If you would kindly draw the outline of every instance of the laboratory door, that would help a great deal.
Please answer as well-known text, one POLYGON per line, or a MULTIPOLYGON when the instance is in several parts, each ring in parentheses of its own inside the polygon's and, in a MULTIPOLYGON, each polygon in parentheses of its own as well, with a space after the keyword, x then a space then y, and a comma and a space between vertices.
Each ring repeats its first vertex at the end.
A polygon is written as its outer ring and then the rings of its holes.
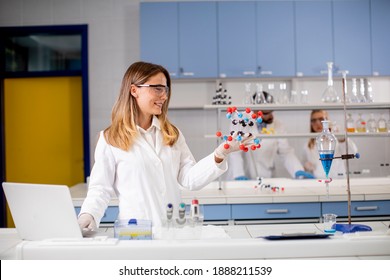
MULTIPOLYGON (((10 182, 21 182, 55 184, 71 186, 84 181, 83 135, 82 116, 82 96, 81 77, 48 77, 44 78, 13 78, 4 80, 4 120, 6 180, 10 182)), ((8 226, 12 226, 12 220, 8 214, 8 226)))

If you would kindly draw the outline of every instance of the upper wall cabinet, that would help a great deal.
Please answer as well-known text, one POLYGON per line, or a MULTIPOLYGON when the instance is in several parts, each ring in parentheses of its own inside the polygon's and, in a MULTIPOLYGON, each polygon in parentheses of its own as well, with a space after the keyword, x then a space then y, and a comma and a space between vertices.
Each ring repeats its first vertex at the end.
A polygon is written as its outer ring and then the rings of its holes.
POLYGON ((348 70, 350 75, 355 76, 357 75, 368 76, 372 74, 371 58, 371 43, 370 20, 370 0, 358 0, 356 1, 334 1, 333 4, 334 41, 334 61, 336 70, 348 70))
POLYGON ((294 30, 294 3, 290 1, 278 1, 274 2, 268 1, 264 2, 257 2, 257 35, 257 58, 258 74, 260 77, 273 76, 279 77, 288 76, 295 76, 295 53, 294 30))
POLYGON ((372 75, 376 76, 381 75, 390 75, 390 57, 389 53, 390 47, 390 34, 389 30, 390 24, 390 0, 371 0, 371 12, 372 52, 372 67, 373 71, 372 75))
POLYGON ((141 60, 163 65, 169 72, 172 78, 178 77, 179 65, 179 51, 178 28, 178 4, 173 2, 167 3, 141 3, 140 10, 140 24, 141 60))
POLYGON ((256 15, 255 2, 218 2, 218 22, 219 62, 219 67, 220 77, 257 77, 256 48, 256 15))
POLYGON ((146 2, 141 4, 141 59, 147 61, 160 64, 166 67, 173 78, 198 78, 217 77, 218 73, 217 54, 217 37, 216 2, 191 2, 185 3, 165 2, 146 2))
POLYGON ((296 39, 296 76, 320 76, 325 74, 327 70, 326 62, 333 61, 333 48, 332 44, 333 40, 332 29, 332 5, 331 1, 297 1, 295 5, 296 27, 295 25, 296 39))

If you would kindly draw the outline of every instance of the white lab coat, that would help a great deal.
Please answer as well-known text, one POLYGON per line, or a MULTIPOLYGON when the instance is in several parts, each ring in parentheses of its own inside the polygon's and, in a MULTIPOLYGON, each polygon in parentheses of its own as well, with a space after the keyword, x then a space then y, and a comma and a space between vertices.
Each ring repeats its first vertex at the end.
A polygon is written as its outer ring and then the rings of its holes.
MULTIPOLYGON (((321 162, 319 159, 319 154, 317 150, 316 145, 310 150, 306 142, 303 148, 303 161, 306 166, 308 161, 313 168, 313 171, 311 171, 316 178, 321 179, 327 178, 324 171, 321 162)), ((331 170, 330 168, 329 177, 333 179, 338 178, 345 178, 346 172, 346 164, 345 160, 340 159, 336 159, 332 161, 331 170)), ((346 153, 346 149, 345 142, 339 142, 338 140, 335 149, 334 157, 338 157, 346 153)), ((356 144, 350 139, 348 139, 348 154, 356 154, 358 151, 356 144)))
POLYGON ((95 162, 90 177, 88 193, 79 213, 91 213, 98 226, 112 196, 116 194, 119 200, 119 219, 128 219, 132 218, 152 220, 153 226, 161 226, 166 216, 166 207, 168 203, 172 203, 176 210, 181 202, 180 187, 192 190, 198 190, 228 170, 226 161, 216 164, 213 153, 196 163, 195 159, 189 149, 181 132, 177 143, 171 147, 163 144, 159 121, 155 116, 153 122, 156 126, 156 145, 154 149, 143 137, 139 137, 129 151, 124 151, 107 144, 102 131, 95 151, 95 162))
MULTIPOLYGON (((303 167, 299 160, 296 156, 293 148, 289 144, 287 139, 279 138, 264 139, 259 135, 261 148, 254 151, 250 150, 246 152, 241 151, 230 154, 228 164, 229 162, 229 169, 226 175, 226 180, 233 180, 240 176, 245 176, 251 179, 256 179, 256 177, 262 177, 269 178, 273 177, 275 166, 275 161, 277 156, 280 156, 284 165, 291 177, 295 178, 295 172, 299 170, 303 170, 303 167)), ((267 129, 273 129, 276 134, 280 134, 285 133, 280 121, 274 120, 272 124, 267 125, 267 129)), ((253 135, 258 135, 259 133, 257 126, 255 125, 249 128, 249 130, 253 135)))

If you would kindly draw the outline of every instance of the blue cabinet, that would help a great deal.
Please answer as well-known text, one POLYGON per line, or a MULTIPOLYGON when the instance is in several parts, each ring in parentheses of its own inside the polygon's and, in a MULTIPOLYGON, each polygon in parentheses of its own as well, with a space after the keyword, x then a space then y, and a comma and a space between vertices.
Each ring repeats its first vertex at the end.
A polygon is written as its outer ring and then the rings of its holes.
POLYGON ((219 204, 217 205, 209 204, 207 205, 203 205, 203 210, 204 220, 207 221, 216 221, 220 220, 222 221, 231 219, 231 205, 225 204, 219 204))
POLYGON ((238 204, 232 205, 232 219, 236 220, 245 219, 278 219, 301 218, 317 218, 321 216, 321 207, 320 203, 272 203, 268 204, 238 204))
POLYGON ((349 75, 356 76, 367 76, 372 74, 371 55, 371 43, 370 20, 370 4, 369 0, 360 0, 356 1, 333 1, 333 8, 334 40, 334 63, 336 70, 349 70, 349 75))
POLYGON ((173 2, 167 3, 149 3, 141 3, 140 8, 140 24, 141 60, 162 65, 167 69, 171 76, 173 78, 177 77, 179 72, 179 51, 178 28, 178 4, 173 2))
POLYGON ((257 31, 257 64, 259 68, 258 76, 265 77, 269 76, 274 77, 290 77, 295 76, 295 50, 294 27, 294 3, 290 1, 278 1, 274 2, 268 1, 263 2, 257 2, 257 19, 256 23, 257 31))
POLYGON ((196 2, 183 3, 167 2, 146 2, 140 4, 141 28, 141 59, 147 61, 163 65, 169 71, 172 78, 200 78, 217 77, 218 73, 217 54, 217 34, 216 3, 196 2))
MULTIPOLYGON (((386 216, 390 215, 390 201, 351 201, 351 216, 354 217, 377 216, 386 216)), ((341 217, 348 217, 348 206, 347 202, 328 202, 326 203, 322 203, 322 213, 332 213, 336 214, 341 217)))
POLYGON ((218 2, 218 31, 219 69, 220 77, 256 77, 258 71, 256 57, 256 9, 255 2, 218 2))
POLYGON ((332 16, 332 5, 331 1, 297 1, 295 4, 295 10, 296 24, 295 28, 296 32, 296 76, 320 76, 325 74, 327 70, 326 62, 330 61, 334 61, 333 52, 332 16))
POLYGON ((390 75, 390 57, 389 53, 390 47, 390 34, 389 30, 390 24, 390 1, 386 0, 371 0, 371 29, 372 51, 372 73, 374 76, 383 75, 390 75))
POLYGON ((197 78, 218 77, 218 65, 217 61, 218 57, 217 44, 217 4, 214 2, 194 2, 190 3, 179 3, 179 51, 180 77, 187 78, 197 78))
MULTIPOLYGON (((114 223, 118 216, 119 212, 119 208, 116 206, 108 206, 101 220, 101 223, 114 223)), ((75 210, 77 215, 80 213, 81 207, 75 207, 75 210)))

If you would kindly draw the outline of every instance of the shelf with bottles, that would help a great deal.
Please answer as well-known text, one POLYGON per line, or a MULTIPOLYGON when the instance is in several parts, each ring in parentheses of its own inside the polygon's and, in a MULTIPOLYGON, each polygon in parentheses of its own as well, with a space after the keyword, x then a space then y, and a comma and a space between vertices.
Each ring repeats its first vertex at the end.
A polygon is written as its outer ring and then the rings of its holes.
MULTIPOLYGON (((285 111, 308 110, 322 109, 327 110, 343 110, 344 106, 340 103, 318 103, 314 104, 242 104, 220 105, 211 105, 211 104, 202 106, 205 109, 218 109, 225 112, 227 108, 231 107, 235 107, 238 109, 245 109, 247 106, 254 110, 264 110, 285 111)), ((386 102, 374 102, 372 103, 351 103, 346 105, 347 110, 351 110, 378 109, 390 109, 390 103, 386 102)))

